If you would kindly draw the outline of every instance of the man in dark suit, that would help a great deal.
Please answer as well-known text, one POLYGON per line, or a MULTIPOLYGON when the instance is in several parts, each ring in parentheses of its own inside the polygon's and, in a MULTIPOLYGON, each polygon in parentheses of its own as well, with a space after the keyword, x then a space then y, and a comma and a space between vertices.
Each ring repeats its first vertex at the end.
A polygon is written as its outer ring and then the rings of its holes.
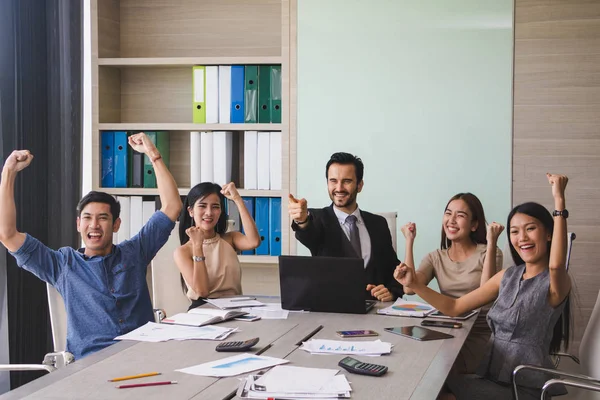
POLYGON ((356 199, 364 184, 363 179, 364 166, 360 158, 347 153, 334 153, 326 165, 326 174, 329 195, 332 201, 331 206, 320 209, 307 209, 307 201, 303 199, 298 200, 290 194, 288 208, 296 238, 311 251, 312 256, 347 257, 358 257, 363 259, 367 278, 366 289, 371 296, 381 301, 391 301, 404 294, 403 287, 393 277, 395 267, 400 263, 393 248, 390 231, 385 218, 359 209, 356 199))

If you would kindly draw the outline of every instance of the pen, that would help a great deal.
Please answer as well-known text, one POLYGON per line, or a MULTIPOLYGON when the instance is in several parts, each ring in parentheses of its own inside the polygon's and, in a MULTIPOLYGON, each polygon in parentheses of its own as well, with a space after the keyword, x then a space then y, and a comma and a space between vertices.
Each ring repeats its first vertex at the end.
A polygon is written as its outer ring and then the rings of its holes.
POLYGON ((108 380, 110 382, 116 382, 125 380, 134 379, 152 376, 160 375, 162 373, 156 372, 149 372, 151 373, 146 373, 128 376, 121 377, 115 378, 108 380))
POLYGON ((301 346, 302 344, 313 336, 322 329, 323 329, 323 325, 319 325, 319 326, 306 336, 297 343, 296 342, 296 346, 301 346))
POLYGON ((247 297, 243 298, 235 298, 229 301, 232 302, 247 301, 252 300, 256 300, 256 298, 254 297, 250 297, 246 298, 247 297))
POLYGON ((164 385, 177 384, 177 381, 164 381, 160 382, 154 382, 135 384, 130 384, 117 386, 117 388, 121 389, 130 388, 142 387, 149 386, 155 386, 164 385))
POLYGON ((269 349, 274 345, 272 344, 268 344, 268 345, 264 347, 260 350, 255 353, 255 355, 260 355, 267 351, 269 349))

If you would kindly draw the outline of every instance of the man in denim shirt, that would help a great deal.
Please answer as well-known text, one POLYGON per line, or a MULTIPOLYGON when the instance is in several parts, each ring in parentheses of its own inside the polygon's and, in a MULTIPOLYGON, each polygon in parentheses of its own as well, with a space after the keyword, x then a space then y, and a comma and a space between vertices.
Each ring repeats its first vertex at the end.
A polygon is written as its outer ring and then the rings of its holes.
POLYGON ((54 286, 63 297, 67 313, 67 350, 79 359, 115 343, 113 339, 154 320, 146 278, 147 266, 168 239, 182 206, 176 183, 155 146, 143 132, 129 137, 129 143, 134 150, 146 154, 152 162, 156 177, 162 208, 154 214, 136 236, 117 245, 113 245, 113 233, 118 231, 120 226, 120 205, 111 195, 101 192, 90 192, 78 204, 77 228, 86 246, 78 250, 68 247, 61 248, 57 251, 50 249, 31 236, 16 230, 16 209, 14 199, 14 185, 17 173, 29 165, 34 157, 27 150, 13 151, 4 164, 0 186, 0 241, 16 259, 19 266, 54 286))

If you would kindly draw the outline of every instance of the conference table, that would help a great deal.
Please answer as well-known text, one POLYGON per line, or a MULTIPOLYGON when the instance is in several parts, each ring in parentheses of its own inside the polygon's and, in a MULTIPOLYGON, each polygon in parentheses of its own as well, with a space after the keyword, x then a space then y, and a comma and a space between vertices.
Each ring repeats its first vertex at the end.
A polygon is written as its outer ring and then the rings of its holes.
MULTIPOLYGON (((259 336, 260 342, 248 352, 255 353, 267 347, 261 355, 289 360, 288 365, 305 367, 338 369, 347 376, 352 388, 352 399, 435 399, 441 388, 473 324, 475 316, 463 322, 462 329, 429 328, 452 334, 455 338, 423 342, 384 331, 386 327, 419 325, 422 319, 416 318, 378 315, 374 310, 388 306, 392 303, 380 303, 368 314, 351 314, 290 312, 287 319, 264 319, 252 322, 229 321, 219 325, 240 329, 225 340, 244 340, 259 336), (299 348, 301 343, 309 338, 343 340, 381 340, 392 344, 392 354, 376 357, 352 356, 362 361, 389 366, 388 372, 380 377, 351 374, 336 365, 345 356, 340 354, 314 355, 299 348), (343 339, 336 335, 336 331, 371 329, 379 333, 378 337, 343 339)), ((155 342, 122 341, 35 380, 1 396, 0 400, 21 399, 135 399, 227 399, 238 398, 235 393, 244 375, 224 378, 204 377, 182 373, 175 370, 227 357, 237 353, 223 353, 214 351, 218 341, 202 340, 155 342), (151 371, 160 371, 162 375, 128 381, 138 383, 174 380, 177 384, 117 390, 119 383, 107 382, 112 378, 137 374, 151 371)))

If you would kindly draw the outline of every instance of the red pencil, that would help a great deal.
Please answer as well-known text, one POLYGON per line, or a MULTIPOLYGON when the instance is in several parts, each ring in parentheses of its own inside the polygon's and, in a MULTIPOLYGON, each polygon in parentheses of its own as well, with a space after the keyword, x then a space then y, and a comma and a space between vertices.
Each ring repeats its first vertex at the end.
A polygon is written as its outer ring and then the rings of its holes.
POLYGON ((142 387, 149 386, 155 386, 162 385, 177 384, 177 381, 162 381, 160 382, 153 382, 145 383, 133 384, 129 384, 117 386, 117 388, 121 389, 130 388, 142 387))

